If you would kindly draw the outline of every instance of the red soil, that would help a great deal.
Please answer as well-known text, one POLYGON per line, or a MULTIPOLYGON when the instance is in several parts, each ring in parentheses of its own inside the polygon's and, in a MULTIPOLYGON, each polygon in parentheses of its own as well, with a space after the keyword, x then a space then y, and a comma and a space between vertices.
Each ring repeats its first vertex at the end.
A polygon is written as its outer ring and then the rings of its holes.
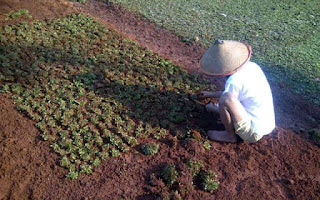
POLYGON ((62 0, 50 1, 52 0, 37 0, 33 1, 29 0, 0 0, 0 25, 11 24, 17 23, 23 20, 24 21, 31 21, 35 19, 40 20, 64 16, 73 12, 74 12, 74 10, 70 5, 69 7, 69 3, 62 0), (6 16, 7 13, 11 12, 15 12, 21 9, 27 9, 32 17, 33 18, 29 19, 25 17, 18 18, 10 20, 5 20, 6 16))
MULTIPOLYGON (((256 144, 241 143, 237 144, 227 144, 211 142, 212 147, 210 151, 204 150, 197 140, 181 142, 170 137, 160 142, 160 152, 154 156, 144 156, 138 147, 135 152, 126 154, 118 158, 112 158, 101 163, 92 175, 81 175, 78 180, 71 181, 64 178, 65 170, 57 165, 57 155, 50 151, 49 144, 40 139, 40 135, 33 122, 17 111, 8 96, 0 94, 0 199, 155 199, 155 194, 169 194, 178 189, 187 191, 175 194, 175 198, 190 199, 320 199, 320 150, 318 146, 305 140, 291 131, 279 128, 256 144), (194 189, 188 190, 192 185, 184 163, 189 158, 200 159, 204 161, 204 169, 210 169, 218 174, 220 185, 218 190, 212 194, 200 190, 196 179, 194 189), (175 164, 180 173, 179 178, 181 184, 168 187, 157 178, 162 168, 167 164, 175 164), (155 173, 156 180, 150 185, 151 173, 155 173)), ((100 2, 90 1, 85 5, 75 4, 77 8, 95 17, 101 22, 122 32, 147 47, 171 59, 185 67, 192 70, 198 61, 204 49, 196 44, 187 45, 171 32, 157 27, 146 20, 135 16, 131 13, 110 4, 106 6, 100 2)), ((290 93, 281 90, 274 86, 277 118, 277 123, 284 127, 291 127, 289 123, 294 122, 299 126, 308 127, 314 126, 301 115, 306 114, 313 114, 318 108, 312 109, 309 113, 305 101, 299 99, 290 93), (291 112, 285 113, 295 107, 300 113, 291 112)), ((36 0, 31 3, 20 1, 6 2, 0 1, 0 11, 5 13, 22 8, 28 9, 34 18, 39 19, 46 17, 43 13, 53 12, 50 17, 60 16, 73 10, 67 2, 47 2, 50 7, 45 6, 44 1, 36 0), (4 4, 11 10, 2 10, 4 4)), ((221 87, 223 82, 215 80, 221 87)), ((152 139, 146 139, 143 143, 152 141, 152 139)), ((0 24, 5 23, 0 17, 0 24)))

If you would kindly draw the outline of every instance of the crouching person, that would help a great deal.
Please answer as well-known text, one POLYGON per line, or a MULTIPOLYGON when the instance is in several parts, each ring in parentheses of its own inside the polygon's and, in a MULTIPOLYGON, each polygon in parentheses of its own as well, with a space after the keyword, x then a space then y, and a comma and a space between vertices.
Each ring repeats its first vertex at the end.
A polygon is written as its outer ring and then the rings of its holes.
POLYGON ((251 56, 251 46, 240 42, 224 40, 217 40, 204 54, 200 62, 201 71, 205 74, 211 76, 225 76, 227 78, 224 91, 212 92, 203 91, 199 96, 203 98, 219 98, 219 102, 216 106, 211 103, 205 106, 208 111, 216 112, 220 114, 220 118, 226 130, 224 131, 211 130, 207 133, 210 139, 217 141, 228 142, 236 142, 236 135, 240 136, 243 140, 251 142, 256 142, 261 139, 264 135, 269 134, 275 127, 275 119, 272 94, 269 84, 261 68, 255 63, 249 61, 251 56))

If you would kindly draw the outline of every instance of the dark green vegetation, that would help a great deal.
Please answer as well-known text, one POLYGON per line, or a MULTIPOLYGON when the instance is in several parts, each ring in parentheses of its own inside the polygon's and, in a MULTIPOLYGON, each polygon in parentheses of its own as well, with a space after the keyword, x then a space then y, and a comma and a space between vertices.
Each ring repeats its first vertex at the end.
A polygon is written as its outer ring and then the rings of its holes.
POLYGON ((149 143, 147 144, 146 144, 142 146, 142 150, 145 155, 154 155, 158 153, 159 148, 159 144, 149 143))
POLYGON ((167 164, 163 166, 160 172, 150 174, 149 186, 148 190, 150 190, 154 195, 160 197, 157 199, 181 199, 181 196, 184 196, 188 191, 192 190, 196 187, 198 187, 205 191, 212 193, 219 188, 219 184, 218 176, 212 171, 207 169, 201 160, 188 159, 184 162, 180 162, 175 164, 167 164), (167 193, 163 191, 168 191, 167 193))
POLYGON ((215 173, 210 170, 206 170, 208 171, 201 171, 200 173, 201 183, 202 189, 211 193, 215 192, 213 191, 216 190, 217 190, 219 185, 219 180, 218 182, 217 175, 215 173))
POLYGON ((80 173, 90 174, 100 162, 111 157, 120 156, 122 152, 127 152, 139 143, 139 138, 153 137, 159 139, 171 134, 182 140, 191 137, 190 130, 195 130, 203 132, 202 128, 195 125, 196 121, 202 113, 203 107, 193 102, 190 95, 200 90, 210 89, 207 82, 198 79, 197 75, 188 74, 170 62, 159 57, 154 53, 140 47, 133 42, 118 35, 113 31, 109 30, 86 16, 79 14, 65 18, 52 20, 47 22, 37 21, 0 27, 0 83, 2 92, 10 93, 18 109, 36 122, 36 126, 41 130, 42 138, 48 142, 53 150, 59 155, 60 165, 68 170, 67 177, 73 179, 77 179, 80 173))
POLYGON ((177 170, 176 169, 175 165, 167 165, 162 171, 161 176, 164 181, 166 184, 167 185, 171 185, 176 181, 178 174, 177 170))
POLYGON ((308 134, 311 140, 320 141, 320 130, 318 129, 312 129, 308 131, 308 134))
POLYGON ((6 16, 5 20, 9 20, 17 18, 22 16, 26 16, 28 18, 32 18, 32 17, 29 13, 29 11, 25 9, 20 9, 22 10, 19 10, 15 12, 12 12, 14 11, 8 13, 6 16))
POLYGON ((202 161, 192 160, 194 159, 189 159, 186 164, 191 173, 192 177, 195 177, 200 171, 201 167, 203 167, 203 163, 202 161))
POLYGON ((226 0, 222 1, 218 0, 177 0, 173 1, 153 0, 111 0, 111 2, 119 3, 126 8, 142 15, 159 25, 171 30, 182 36, 187 41, 194 41, 195 37, 198 37, 201 43, 208 46, 216 39, 228 39, 245 41, 253 46, 253 60, 261 65, 268 74, 268 78, 274 83, 279 83, 283 86, 290 88, 296 93, 319 105, 320 105, 320 19, 319 11, 320 9, 320 1, 314 0, 298 1, 258 0, 254 1, 248 0, 238 1, 226 0))

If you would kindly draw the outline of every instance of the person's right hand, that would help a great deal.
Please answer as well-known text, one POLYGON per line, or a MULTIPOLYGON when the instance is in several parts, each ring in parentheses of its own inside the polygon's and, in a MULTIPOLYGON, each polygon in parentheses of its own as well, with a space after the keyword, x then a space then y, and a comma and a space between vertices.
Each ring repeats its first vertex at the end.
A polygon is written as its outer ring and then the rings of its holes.
POLYGON ((210 98, 211 96, 211 92, 203 91, 199 93, 197 94, 199 95, 197 95, 199 99, 210 98))

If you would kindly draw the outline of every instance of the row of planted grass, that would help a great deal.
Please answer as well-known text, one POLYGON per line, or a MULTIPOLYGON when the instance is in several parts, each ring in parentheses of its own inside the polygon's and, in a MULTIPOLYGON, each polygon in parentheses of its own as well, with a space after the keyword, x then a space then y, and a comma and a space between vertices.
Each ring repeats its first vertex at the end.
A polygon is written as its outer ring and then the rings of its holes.
MULTIPOLYGON (((171 134, 181 139, 192 137, 192 131, 197 130, 201 132, 203 129, 194 123, 202 113, 203 108, 192 101, 192 94, 202 89, 211 89, 206 82, 198 79, 197 75, 188 74, 170 62, 159 57, 154 53, 142 48, 131 41, 122 37, 86 16, 79 14, 75 14, 66 18, 47 21, 38 21, 0 27, 0 91, 11 94, 18 109, 36 122, 36 126, 41 130, 42 138, 48 141, 53 150, 59 155, 60 165, 68 169, 67 177, 74 179, 78 177, 80 172, 90 174, 101 161, 110 157, 118 156, 139 144, 140 138, 151 137, 158 140, 171 134)), ((202 142, 208 147, 208 141, 203 138, 202 142)))
POLYGON ((263 69, 267 72, 268 78, 274 83, 281 82, 296 93, 317 104, 320 105, 320 27, 319 29, 320 17, 319 12, 320 6, 320 2, 315 0, 299 1, 288 1, 266 0, 251 1, 249 0, 240 1, 200 0, 171 0, 167 1, 159 0, 110 0, 111 2, 118 3, 122 6, 128 9, 141 14, 157 24, 171 30, 182 36, 187 40, 194 40, 197 36, 202 44, 209 46, 216 39, 226 39, 246 41, 253 46, 254 53, 253 60, 262 65, 263 69))

